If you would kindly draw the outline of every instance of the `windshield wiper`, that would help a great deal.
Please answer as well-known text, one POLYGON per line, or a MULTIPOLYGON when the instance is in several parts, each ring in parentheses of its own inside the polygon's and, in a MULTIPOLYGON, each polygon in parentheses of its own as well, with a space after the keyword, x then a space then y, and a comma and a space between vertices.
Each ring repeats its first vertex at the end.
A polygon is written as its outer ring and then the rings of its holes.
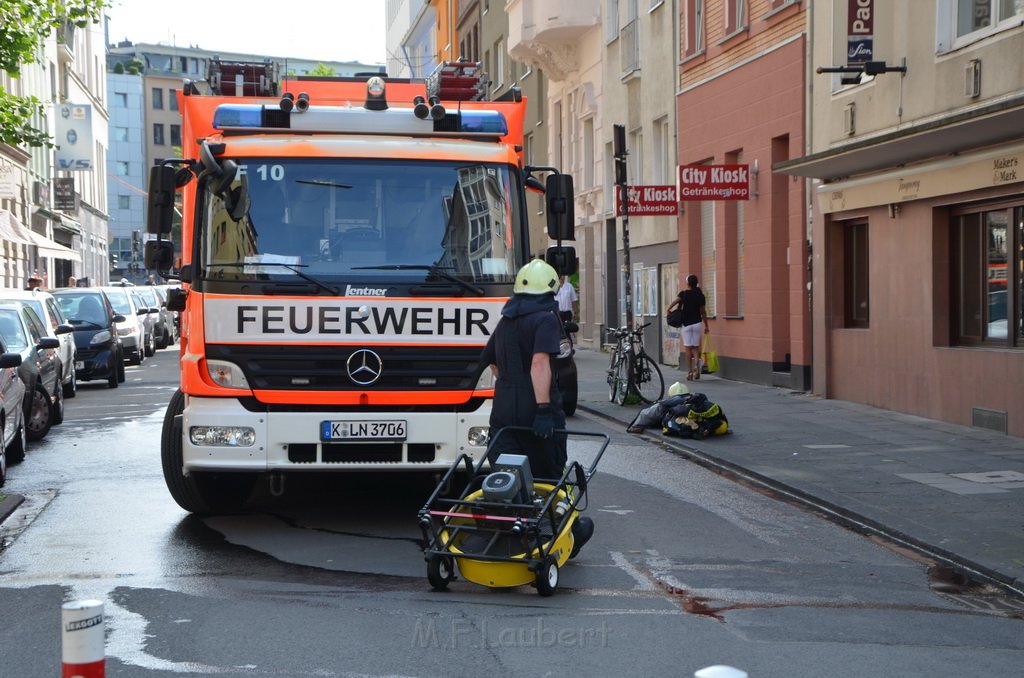
POLYGON ((441 266, 431 265, 391 264, 393 265, 385 265, 353 267, 353 270, 417 270, 426 271, 436 275, 446 280, 457 284, 481 297, 486 294, 485 290, 466 281, 461 279, 456 276, 446 272, 441 266))
POLYGON ((298 179, 295 183, 304 184, 347 189, 351 189, 352 185, 338 183, 322 180, 312 180, 298 179))
POLYGON ((301 278, 315 285, 333 295, 338 296, 340 291, 339 288, 332 287, 321 281, 301 271, 300 268, 306 266, 301 264, 291 264, 280 262, 234 262, 230 263, 214 263, 208 264, 208 267, 218 267, 237 268, 252 267, 273 266, 282 267, 292 271, 301 278))

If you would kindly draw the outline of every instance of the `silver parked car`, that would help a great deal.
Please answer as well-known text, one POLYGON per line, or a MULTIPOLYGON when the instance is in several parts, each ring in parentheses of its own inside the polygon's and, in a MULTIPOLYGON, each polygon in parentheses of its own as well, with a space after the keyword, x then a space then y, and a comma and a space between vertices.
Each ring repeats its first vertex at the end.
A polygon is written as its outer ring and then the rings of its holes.
POLYGON ((18 373, 22 358, 19 352, 9 352, 2 338, 0 338, 0 435, 0 488, 5 484, 7 461, 16 462, 24 459, 27 441, 23 407, 25 387, 18 373))
POLYGON ((67 319, 55 297, 48 292, 38 288, 31 290, 0 289, 0 301, 19 301, 31 307, 43 322, 48 336, 56 338, 61 342, 57 353, 60 363, 60 377, 64 397, 71 398, 75 396, 77 391, 76 364, 76 346, 73 334, 74 329, 67 319))
POLYGON ((124 321, 116 323, 118 334, 121 340, 124 352, 125 360, 131 364, 138 365, 142 364, 146 356, 151 354, 146 351, 147 332, 144 319, 147 314, 146 310, 142 309, 129 292, 131 288, 118 286, 100 288, 113 307, 115 312, 124 317, 124 321))

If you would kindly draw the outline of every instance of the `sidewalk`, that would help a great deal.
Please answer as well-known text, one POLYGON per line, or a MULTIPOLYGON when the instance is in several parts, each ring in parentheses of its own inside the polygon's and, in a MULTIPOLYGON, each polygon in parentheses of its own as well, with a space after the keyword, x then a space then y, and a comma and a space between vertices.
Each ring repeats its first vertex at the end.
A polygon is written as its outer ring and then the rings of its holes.
MULTIPOLYGON (((732 434, 700 440, 665 437, 655 428, 641 435, 666 443, 693 460, 746 477, 837 516, 844 523, 880 533, 950 561, 960 566, 1024 592, 1024 440, 982 429, 954 425, 794 391, 744 383, 705 375, 698 381, 685 382, 685 372, 662 365, 666 391, 675 380, 686 383, 691 392, 701 392, 725 410, 732 434)), ((579 375, 579 409, 619 422, 623 430, 643 406, 609 403, 606 377, 609 355, 591 350, 577 348, 576 359, 579 375)))

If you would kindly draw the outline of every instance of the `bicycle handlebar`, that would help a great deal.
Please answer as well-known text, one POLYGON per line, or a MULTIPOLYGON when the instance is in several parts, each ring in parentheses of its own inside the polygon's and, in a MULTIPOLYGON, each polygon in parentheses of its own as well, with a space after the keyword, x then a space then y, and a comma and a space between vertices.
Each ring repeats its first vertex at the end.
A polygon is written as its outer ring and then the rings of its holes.
POLYGON ((626 325, 619 328, 608 328, 607 331, 613 338, 621 338, 630 335, 639 335, 643 329, 648 327, 652 324, 650 322, 640 325, 631 330, 626 325))

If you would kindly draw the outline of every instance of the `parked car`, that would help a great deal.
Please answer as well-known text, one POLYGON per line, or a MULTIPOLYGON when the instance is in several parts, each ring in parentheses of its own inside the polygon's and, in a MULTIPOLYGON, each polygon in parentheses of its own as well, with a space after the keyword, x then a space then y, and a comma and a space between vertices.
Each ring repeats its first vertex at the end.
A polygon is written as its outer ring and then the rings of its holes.
POLYGON ((64 398, 73 398, 77 390, 77 380, 75 367, 76 357, 76 347, 73 330, 52 294, 38 288, 31 290, 0 289, 0 301, 19 301, 30 306, 43 321, 49 336, 59 339, 61 344, 58 354, 61 363, 60 370, 64 398))
POLYGON ((164 316, 167 310, 163 307, 163 303, 154 286, 145 285, 135 287, 132 291, 138 294, 145 306, 151 310, 146 320, 147 324, 151 323, 153 328, 154 346, 156 350, 163 349, 172 343, 173 325, 173 319, 164 316))
POLYGON ((166 289, 161 286, 155 285, 147 287, 153 291, 157 298, 159 305, 161 318, 165 331, 166 342, 162 347, 158 341, 157 348, 164 348, 177 342, 178 337, 177 320, 177 312, 167 309, 167 298, 166 289))
POLYGON ((147 332, 144 319, 148 310, 140 308, 127 287, 102 287, 100 288, 107 297, 115 312, 123 317, 122 321, 117 322, 117 331, 122 343, 125 358, 130 364, 141 365, 147 354, 146 350, 147 332))
POLYGON ((5 484, 7 463, 20 461, 25 457, 26 441, 26 432, 23 403, 25 387, 18 373, 22 358, 20 353, 9 352, 4 341, 0 337, 0 434, 0 488, 5 484))
POLYGON ((33 441, 43 439, 53 425, 60 424, 64 417, 64 405, 62 385, 60 381, 58 350, 61 344, 57 338, 47 336, 42 321, 30 307, 20 302, 5 302, 0 305, 0 335, 11 352, 19 352, 23 360, 17 370, 25 386, 23 401, 28 440, 33 441))
POLYGON ((78 381, 107 380, 109 388, 115 388, 125 380, 124 353, 118 334, 116 323, 125 318, 115 312, 107 297, 98 288, 68 288, 54 291, 54 296, 69 323, 75 329, 73 334, 76 345, 76 377, 78 381))

